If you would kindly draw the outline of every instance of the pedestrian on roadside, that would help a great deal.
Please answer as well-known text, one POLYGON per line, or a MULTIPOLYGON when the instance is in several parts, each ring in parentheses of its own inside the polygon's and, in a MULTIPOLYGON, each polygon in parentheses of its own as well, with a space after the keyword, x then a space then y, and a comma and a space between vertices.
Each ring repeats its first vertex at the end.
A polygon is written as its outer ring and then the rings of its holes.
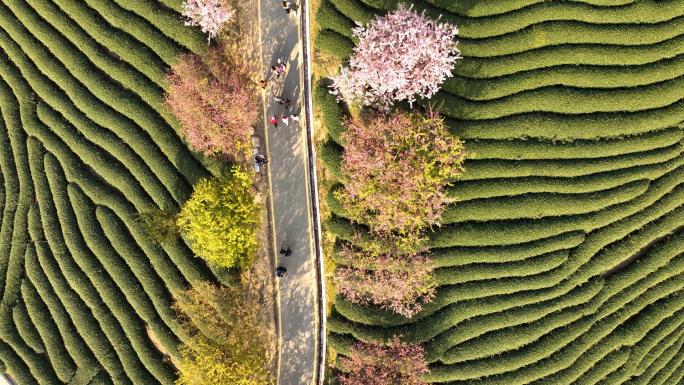
POLYGON ((267 81, 265 80, 261 80, 260 83, 259 83, 262 89, 265 89, 267 85, 267 81))
POLYGON ((285 106, 286 109, 289 109, 289 105, 291 102, 291 100, 289 99, 285 99, 282 101, 285 106))
POLYGON ((279 252, 279 254, 284 256, 285 257, 290 257, 292 254, 292 252, 290 248, 281 247, 281 249, 279 252))
POLYGON ((265 164, 269 162, 268 161, 266 157, 264 155, 260 154, 256 154, 254 157, 254 161, 260 166, 265 164))
POLYGON ((296 3, 288 1, 288 4, 294 15, 297 16, 298 6, 296 3))
POLYGON ((285 10, 288 15, 289 15, 290 11, 289 4, 287 1, 282 1, 281 6, 282 4, 282 6, 285 10))
POLYGON ((269 122, 275 125, 273 126, 276 128, 277 128, 277 124, 278 118, 276 115, 273 115, 269 118, 269 122))
POLYGON ((300 120, 300 119, 297 114, 294 114, 290 116, 290 120, 291 119, 293 123, 296 122, 298 123, 300 120))
POLYGON ((281 118, 281 120, 287 125, 285 126, 289 126, 289 120, 287 115, 283 115, 281 118))
POLYGON ((285 275, 287 271, 286 268, 281 266, 276 269, 276 277, 281 278, 285 275))
POLYGON ((272 66, 271 69, 272 74, 276 75, 277 78, 279 78, 280 72, 276 67, 277 66, 272 66))

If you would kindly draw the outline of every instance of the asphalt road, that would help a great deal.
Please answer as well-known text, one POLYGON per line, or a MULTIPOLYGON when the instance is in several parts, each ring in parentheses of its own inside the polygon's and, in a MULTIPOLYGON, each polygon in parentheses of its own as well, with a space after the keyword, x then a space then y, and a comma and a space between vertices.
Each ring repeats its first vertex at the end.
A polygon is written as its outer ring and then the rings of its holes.
POLYGON ((314 259, 309 204, 309 190, 306 163, 306 147, 301 96, 299 29, 298 21, 300 13, 288 15, 278 0, 260 0, 260 29, 262 68, 263 79, 269 81, 265 93, 265 110, 266 138, 271 195, 273 230, 278 266, 286 266, 287 274, 278 280, 278 299, 280 350, 277 381, 281 385, 313 384, 316 346, 314 259), (278 78, 271 74, 270 67, 277 64, 277 58, 283 58, 286 64, 285 73, 278 78), (288 109, 274 102, 271 95, 272 90, 276 95, 293 100, 288 109), (287 125, 280 120, 283 114, 296 114, 301 117, 302 123, 291 122, 287 125), (292 257, 283 257, 277 253, 281 246, 291 247, 292 257), (277 128, 268 122, 268 118, 274 114, 279 116, 277 128))

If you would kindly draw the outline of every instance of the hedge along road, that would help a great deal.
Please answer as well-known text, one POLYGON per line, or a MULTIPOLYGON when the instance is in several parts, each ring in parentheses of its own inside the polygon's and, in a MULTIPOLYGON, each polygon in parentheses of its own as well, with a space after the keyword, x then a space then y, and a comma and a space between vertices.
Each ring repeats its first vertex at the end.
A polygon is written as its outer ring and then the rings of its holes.
POLYGON ((270 195, 274 244, 277 266, 286 267, 287 272, 283 278, 278 279, 279 353, 277 383, 281 385, 311 384, 318 380, 317 369, 320 346, 317 342, 320 333, 316 289, 316 258, 313 228, 317 223, 312 220, 310 199, 312 191, 309 176, 305 122, 306 116, 304 108, 307 99, 303 99, 302 80, 303 64, 301 38, 299 32, 301 11, 286 13, 279 0, 259 0, 260 38, 263 79, 269 82, 264 92, 265 104, 264 118, 267 153, 269 162, 267 166, 271 190, 270 195), (286 64, 285 72, 278 78, 270 72, 271 66, 276 65, 279 58, 283 58, 286 64), (292 101, 288 110, 273 100, 272 93, 292 101), (301 122, 294 122, 290 117, 288 125, 282 121, 283 114, 300 116, 301 122), (284 245, 292 250, 292 257, 285 257, 277 253, 284 245), (268 120, 272 115, 278 116, 277 128, 268 120))

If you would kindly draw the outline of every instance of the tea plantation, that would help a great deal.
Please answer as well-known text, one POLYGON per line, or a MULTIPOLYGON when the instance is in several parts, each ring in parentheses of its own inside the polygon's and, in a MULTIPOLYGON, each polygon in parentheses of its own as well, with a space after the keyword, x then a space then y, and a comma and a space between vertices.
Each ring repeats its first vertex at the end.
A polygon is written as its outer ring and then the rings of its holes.
MULTIPOLYGON (((370 306, 354 305, 339 296, 328 320, 329 344, 337 353, 347 354, 354 341, 383 341, 400 334, 403 341, 423 345, 429 364, 428 382, 451 384, 679 384, 684 382, 684 137, 684 0, 585 0, 563 1, 519 0, 413 0, 414 9, 458 26, 462 59, 436 96, 419 104, 438 106, 452 133, 465 141, 466 150, 477 155, 465 163, 466 172, 447 189, 456 201, 445 210, 442 226, 427 234, 439 287, 434 301, 411 319, 370 306)), ((398 0, 323 0, 315 19, 322 29, 315 41, 316 48, 346 60, 353 51, 351 27, 397 7, 398 0)), ((325 86, 317 88, 314 95, 331 137, 319 153, 329 170, 339 179, 343 111, 325 86)), ((350 240, 356 230, 345 217, 344 208, 331 192, 326 199, 335 215, 324 226, 340 239, 350 240)))
POLYGON ((180 52, 206 48, 206 37, 185 27, 178 14, 181 0, 165 0, 166 5, 153 0, 2 0, 0 6, 0 202, 3 220, 0 229, 0 372, 9 372, 21 384, 173 384, 176 376, 164 353, 179 359, 177 329, 171 304, 172 294, 211 277, 212 273, 199 263, 185 243, 159 248, 146 238, 134 214, 154 206, 176 208, 189 198, 194 183, 210 174, 177 135, 178 123, 162 108, 166 68, 180 52))

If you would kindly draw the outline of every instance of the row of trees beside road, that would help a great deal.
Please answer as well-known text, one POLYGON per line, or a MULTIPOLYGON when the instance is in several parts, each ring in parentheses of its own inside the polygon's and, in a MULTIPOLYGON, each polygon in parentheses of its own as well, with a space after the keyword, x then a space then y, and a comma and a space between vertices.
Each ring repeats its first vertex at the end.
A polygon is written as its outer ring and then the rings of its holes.
POLYGON ((262 208, 255 199, 252 189, 254 178, 248 161, 250 128, 259 122, 259 109, 255 79, 258 67, 246 60, 244 51, 232 52, 221 43, 215 44, 227 21, 234 22, 235 11, 226 6, 224 0, 185 0, 182 14, 186 19, 186 25, 198 27, 207 34, 209 43, 214 42, 203 55, 190 52, 181 54, 168 72, 167 79, 169 86, 165 95, 165 105, 180 122, 180 133, 191 149, 213 162, 225 164, 231 172, 199 181, 194 187, 194 191, 178 212, 156 207, 139 213, 139 220, 150 238, 162 246, 172 246, 182 237, 188 242, 196 256, 202 258, 219 276, 221 283, 201 282, 176 295, 174 306, 182 344, 179 348, 181 358, 178 385, 231 384, 255 385, 271 383, 265 364, 267 360, 267 335, 262 319, 258 318, 260 293, 251 292, 241 272, 252 267, 260 245, 256 235, 261 223, 262 208))
MULTIPOLYGON (((339 142, 344 147, 340 172, 344 187, 335 191, 334 195, 343 206, 347 218, 366 229, 363 234, 357 233, 352 242, 342 244, 334 277, 338 293, 353 303, 375 305, 410 318, 422 309, 421 305, 432 300, 437 285, 432 272, 434 268, 424 245, 426 231, 438 225, 446 205, 452 202, 444 188, 464 171, 463 162, 468 155, 459 139, 450 135, 437 109, 410 110, 417 97, 429 98, 436 93, 460 57, 455 38, 458 31, 455 26, 438 22, 401 5, 397 9, 353 29, 354 39, 358 41, 348 62, 337 76, 332 76, 332 95, 360 110, 344 120, 339 142)), ((423 375, 428 371, 422 348, 401 343, 398 335, 392 341, 360 342, 352 347, 338 363, 339 381, 345 385, 380 384, 424 384, 423 375)))

